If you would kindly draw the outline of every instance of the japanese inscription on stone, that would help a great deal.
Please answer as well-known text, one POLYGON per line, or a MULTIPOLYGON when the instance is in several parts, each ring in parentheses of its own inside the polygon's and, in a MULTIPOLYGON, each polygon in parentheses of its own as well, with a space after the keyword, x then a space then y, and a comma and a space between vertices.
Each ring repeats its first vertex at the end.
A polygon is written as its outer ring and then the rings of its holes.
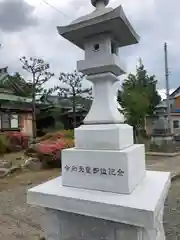
POLYGON ((67 172, 74 172, 81 173, 89 175, 93 175, 110 176, 122 176, 120 177, 124 176, 124 171, 121 169, 105 168, 99 168, 87 166, 80 166, 72 165, 74 166, 66 165, 65 164, 64 170, 67 172))

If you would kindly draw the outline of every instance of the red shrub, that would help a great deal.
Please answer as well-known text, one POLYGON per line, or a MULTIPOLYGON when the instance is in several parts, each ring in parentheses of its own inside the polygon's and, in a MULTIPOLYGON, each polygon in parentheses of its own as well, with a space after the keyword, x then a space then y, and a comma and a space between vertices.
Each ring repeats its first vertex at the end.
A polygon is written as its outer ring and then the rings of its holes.
POLYGON ((38 153, 39 153, 47 155, 53 155, 53 160, 58 160, 60 157, 61 150, 64 149, 68 148, 73 147, 73 141, 72 141, 65 139, 59 139, 55 141, 49 140, 43 141, 37 144, 36 145, 35 147, 38 153))
POLYGON ((27 149, 25 154, 28 156, 34 156, 36 157, 43 163, 44 167, 48 167, 50 166, 54 167, 56 166, 60 167, 61 163, 61 150, 68 148, 70 148, 74 146, 74 140, 69 138, 66 138, 63 133, 59 132, 54 133, 47 134, 42 138, 40 139, 38 143, 31 145, 29 149, 27 149))
POLYGON ((65 137, 63 133, 61 132, 56 132, 54 133, 49 133, 42 137, 40 140, 41 141, 51 140, 55 140, 60 139, 65 137))
POLYGON ((4 134, 6 135, 9 141, 10 146, 9 147, 11 151, 21 150, 26 149, 28 148, 29 138, 28 136, 21 132, 5 132, 4 134))

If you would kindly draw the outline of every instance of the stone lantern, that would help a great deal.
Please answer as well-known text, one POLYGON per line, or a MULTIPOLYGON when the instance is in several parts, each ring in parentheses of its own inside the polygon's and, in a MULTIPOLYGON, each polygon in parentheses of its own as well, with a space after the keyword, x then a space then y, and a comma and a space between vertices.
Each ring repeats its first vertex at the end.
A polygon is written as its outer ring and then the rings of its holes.
POLYGON ((158 135, 170 134, 171 130, 170 132, 167 116, 166 118, 167 112, 167 105, 165 104, 158 104, 160 105, 156 106, 155 111, 154 110, 157 119, 155 121, 153 127, 153 135, 159 134, 158 135))
POLYGON ((125 73, 125 66, 120 59, 118 48, 134 44, 138 42, 139 38, 128 21, 121 6, 115 9, 105 7, 108 3, 108 1, 92 1, 93 6, 96 6, 96 10, 90 14, 76 20, 69 25, 64 27, 58 27, 59 34, 80 48, 85 51, 85 60, 78 61, 77 66, 78 70, 86 75, 88 80, 94 84, 94 91, 95 99, 91 109, 84 122, 86 124, 108 124, 121 123, 121 118, 119 113, 115 104, 112 103, 112 87, 115 82, 119 81, 118 76, 125 73), (123 31, 126 34, 122 34, 123 31))
POLYGON ((167 104, 163 102, 158 105, 156 107, 154 111, 154 113, 158 116, 165 116, 166 113, 167 115, 167 104))
POLYGON ((29 190, 28 195, 28 202, 45 208, 47 213, 45 229, 47 240, 93 240, 107 239, 116 240, 161 240, 165 239, 162 222, 164 202, 170 185, 170 173, 145 171, 145 149, 144 145, 133 144, 133 127, 123 123, 122 117, 118 111, 114 96, 113 86, 120 75, 125 73, 125 68, 121 61, 118 48, 138 43, 139 39, 125 15, 121 6, 114 9, 107 7, 109 0, 90 0, 95 9, 93 12, 77 19, 67 26, 57 27, 60 35, 83 50, 86 58, 77 62, 77 69, 86 75, 88 80, 94 84, 94 100, 91 108, 81 127, 75 129, 75 148, 62 150, 62 176, 29 190))
POLYGON ((176 151, 176 145, 174 139, 174 137, 170 128, 169 129, 169 125, 167 117, 167 107, 166 103, 162 103, 157 106, 156 107, 155 111, 156 119, 154 122, 152 132, 151 141, 150 150, 154 152, 169 153, 177 152, 176 151))
POLYGON ((122 62, 121 63, 118 48, 138 43, 139 38, 128 21, 121 6, 115 9, 105 7, 109 1, 100 0, 91 2, 97 9, 88 15, 79 18, 67 26, 58 27, 59 34, 77 46, 85 51, 85 60, 77 61, 77 69, 84 74, 87 75, 87 79, 93 83, 94 87, 94 100, 91 108, 87 116, 84 121, 84 125, 79 128, 75 129, 75 149, 68 150, 63 152, 62 169, 63 173, 62 184, 66 186, 70 186, 108 191, 122 193, 131 193, 135 187, 145 176, 145 158, 143 145, 133 145, 133 131, 132 127, 126 124, 122 124, 122 118, 118 110, 114 100, 114 96, 113 85, 119 80, 118 76, 125 73, 125 68, 122 62), (104 168, 108 169, 113 168, 126 169, 127 174, 124 175, 123 179, 117 186, 116 182, 116 178, 99 178, 98 174, 93 176, 85 175, 83 182, 81 174, 72 174, 65 168, 73 163, 76 166, 86 166, 99 169, 104 168), (136 176, 130 175, 130 170, 134 164, 139 165, 139 172, 136 176), (130 159, 130 154, 134 155, 139 154, 138 158, 132 162, 130 159), (119 158, 123 160, 119 165, 119 158), (111 161, 105 160, 108 157, 111 161))

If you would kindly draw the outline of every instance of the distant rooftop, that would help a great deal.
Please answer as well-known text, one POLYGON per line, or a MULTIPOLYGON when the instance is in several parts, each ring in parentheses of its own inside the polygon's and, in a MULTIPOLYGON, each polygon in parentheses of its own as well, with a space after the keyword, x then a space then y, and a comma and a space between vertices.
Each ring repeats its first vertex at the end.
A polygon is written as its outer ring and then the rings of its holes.
POLYGON ((31 98, 24 97, 20 96, 18 96, 17 91, 18 90, 20 91, 21 86, 16 86, 17 84, 13 82, 10 78, 9 74, 8 73, 8 67, 3 67, 5 68, 0 68, 0 100, 10 101, 17 102, 24 102, 28 103, 32 101, 31 98))

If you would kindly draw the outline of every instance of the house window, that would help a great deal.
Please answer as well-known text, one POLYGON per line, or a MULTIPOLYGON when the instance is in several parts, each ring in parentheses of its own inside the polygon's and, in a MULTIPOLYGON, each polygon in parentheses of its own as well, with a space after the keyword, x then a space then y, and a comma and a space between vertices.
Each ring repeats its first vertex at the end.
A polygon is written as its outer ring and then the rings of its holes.
POLYGON ((17 129, 19 125, 19 118, 17 114, 13 114, 12 116, 11 114, 11 128, 17 129))
POLYGON ((173 123, 173 128, 175 129, 179 128, 179 120, 174 120, 173 123))
POLYGON ((3 130, 4 129, 9 129, 10 127, 10 115, 8 114, 2 114, 2 120, 1 121, 3 130))
POLYGON ((8 129, 6 130, 13 129, 18 129, 19 127, 19 116, 18 114, 2 113, 1 116, 0 120, 1 128, 2 129, 8 129))

